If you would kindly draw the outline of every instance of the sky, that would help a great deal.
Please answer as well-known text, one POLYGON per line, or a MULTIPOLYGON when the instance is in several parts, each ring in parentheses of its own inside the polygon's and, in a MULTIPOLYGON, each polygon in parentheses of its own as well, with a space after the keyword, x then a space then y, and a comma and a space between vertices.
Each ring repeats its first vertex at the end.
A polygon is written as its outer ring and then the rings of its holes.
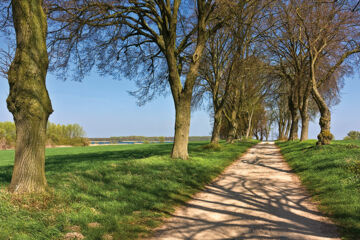
MULTIPOLYGON (((136 89, 134 83, 127 80, 118 81, 108 77, 104 77, 94 73, 89 74, 82 82, 77 82, 69 80, 65 81, 60 80, 50 73, 47 78, 47 86, 53 106, 54 112, 50 117, 51 122, 64 124, 77 123, 81 125, 86 132, 88 137, 99 137, 122 136, 136 135, 145 136, 173 136, 174 132, 174 124, 175 114, 173 101, 170 94, 166 97, 159 97, 143 106, 139 107, 136 103, 136 98, 128 94, 128 91, 136 89)), ((358 76, 347 77, 341 96, 341 103, 332 108, 332 131, 336 139, 342 139, 349 131, 354 130, 360 131, 360 80, 358 76)), ((210 121, 209 114, 203 110, 192 112, 191 121, 190 136, 206 136, 211 134, 212 127, 210 121)), ((0 121, 12 121, 12 115, 8 111, 6 105, 6 100, 9 90, 8 84, 6 79, 0 78, 0 121)), ((314 122, 310 124, 309 137, 315 139, 319 131, 318 122, 318 117, 314 122)))

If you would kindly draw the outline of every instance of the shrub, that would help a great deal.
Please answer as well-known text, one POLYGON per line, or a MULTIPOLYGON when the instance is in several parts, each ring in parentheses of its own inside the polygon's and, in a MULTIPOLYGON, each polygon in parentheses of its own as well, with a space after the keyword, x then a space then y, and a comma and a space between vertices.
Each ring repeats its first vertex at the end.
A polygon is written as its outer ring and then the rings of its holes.
POLYGON ((358 131, 350 131, 344 139, 345 140, 360 140, 360 132, 358 131))

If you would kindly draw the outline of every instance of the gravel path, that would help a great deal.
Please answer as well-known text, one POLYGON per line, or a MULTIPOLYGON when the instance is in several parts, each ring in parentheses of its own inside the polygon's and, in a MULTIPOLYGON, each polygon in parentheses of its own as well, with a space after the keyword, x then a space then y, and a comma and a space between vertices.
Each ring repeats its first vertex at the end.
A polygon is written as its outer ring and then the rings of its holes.
POLYGON ((153 240, 167 239, 171 240, 182 239, 188 240, 193 239, 205 240, 220 239, 249 239, 314 240, 339 239, 336 232, 336 227, 318 211, 316 205, 312 203, 309 196, 301 185, 297 176, 293 174, 288 166, 284 161, 279 150, 274 143, 260 143, 249 150, 246 154, 225 170, 222 175, 202 192, 196 195, 187 205, 176 210, 172 217, 161 227, 156 230, 153 240))

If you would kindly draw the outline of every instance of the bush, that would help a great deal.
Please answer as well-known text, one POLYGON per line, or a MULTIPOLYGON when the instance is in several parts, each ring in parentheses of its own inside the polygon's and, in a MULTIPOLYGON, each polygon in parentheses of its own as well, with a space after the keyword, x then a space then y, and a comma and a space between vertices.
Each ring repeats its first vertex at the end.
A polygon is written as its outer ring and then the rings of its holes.
POLYGON ((213 144, 215 143, 209 143, 209 144, 202 146, 202 149, 206 150, 210 150, 219 151, 221 150, 221 145, 218 143, 213 144))
POLYGON ((345 140, 360 140, 360 132, 358 131, 350 131, 344 139, 345 140))

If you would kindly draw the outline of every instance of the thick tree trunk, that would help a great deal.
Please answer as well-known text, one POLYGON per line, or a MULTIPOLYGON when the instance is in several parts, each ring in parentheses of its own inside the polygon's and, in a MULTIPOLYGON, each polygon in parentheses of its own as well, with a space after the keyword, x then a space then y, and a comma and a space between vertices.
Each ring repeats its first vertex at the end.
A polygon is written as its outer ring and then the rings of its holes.
POLYGON ((176 113, 175 124, 175 130, 174 143, 171 155, 172 158, 176 158, 187 159, 188 157, 188 142, 190 126, 191 112, 191 97, 190 99, 184 98, 179 101, 179 102, 175 104, 176 113))
POLYGON ((288 140, 290 141, 297 140, 298 138, 298 119, 299 121, 298 109, 296 104, 290 97, 289 99, 289 108, 291 115, 291 123, 290 134, 288 140))
POLYGON ((302 121, 301 136, 300 141, 304 141, 308 140, 309 123, 309 117, 307 113, 306 115, 308 116, 302 116, 301 121, 302 121))
POLYGON ((230 128, 228 134, 227 143, 234 143, 234 141, 236 137, 238 124, 237 119, 237 113, 236 109, 232 109, 230 119, 228 119, 230 124, 230 128))
POLYGON ((325 145, 330 144, 332 139, 334 138, 330 131, 331 115, 330 111, 324 99, 319 92, 317 87, 317 83, 315 73, 315 68, 317 57, 319 55, 312 56, 311 54, 311 69, 310 73, 311 83, 311 92, 320 112, 320 118, 319 123, 321 130, 318 136, 317 135, 318 138, 317 145, 325 145))
POLYGON ((301 117, 302 125, 301 132, 301 136, 300 141, 304 141, 308 139, 309 123, 310 118, 309 115, 308 111, 309 103, 309 99, 311 92, 311 85, 312 87, 311 81, 308 81, 302 95, 299 108, 301 117))
POLYGON ((231 122, 230 127, 227 139, 227 143, 234 143, 234 141, 236 137, 236 133, 237 129, 236 127, 236 123, 232 123, 231 122))
POLYGON ((13 115, 16 127, 16 144, 14 168, 11 183, 9 189, 12 192, 19 193, 42 192, 46 189, 47 184, 45 176, 45 152, 46 130, 48 118, 53 111, 46 87, 45 82, 48 65, 48 58, 46 44, 47 20, 42 8, 42 0, 23 0, 19 1, 13 0, 12 5, 13 17, 16 34, 16 41, 17 45, 15 57, 10 67, 8 77, 10 88, 10 92, 7 101, 8 109, 13 115))
POLYGON ((222 111, 217 111, 214 115, 214 122, 212 134, 211 141, 212 144, 218 144, 220 139, 220 134, 222 118, 222 111))
POLYGON ((312 88, 312 92, 315 102, 316 102, 320 112, 320 118, 319 123, 321 130, 318 136, 317 135, 318 139, 317 145, 325 145, 330 144, 334 137, 333 136, 330 131, 331 117, 331 113, 325 101, 321 95, 318 91, 316 86, 312 88))

